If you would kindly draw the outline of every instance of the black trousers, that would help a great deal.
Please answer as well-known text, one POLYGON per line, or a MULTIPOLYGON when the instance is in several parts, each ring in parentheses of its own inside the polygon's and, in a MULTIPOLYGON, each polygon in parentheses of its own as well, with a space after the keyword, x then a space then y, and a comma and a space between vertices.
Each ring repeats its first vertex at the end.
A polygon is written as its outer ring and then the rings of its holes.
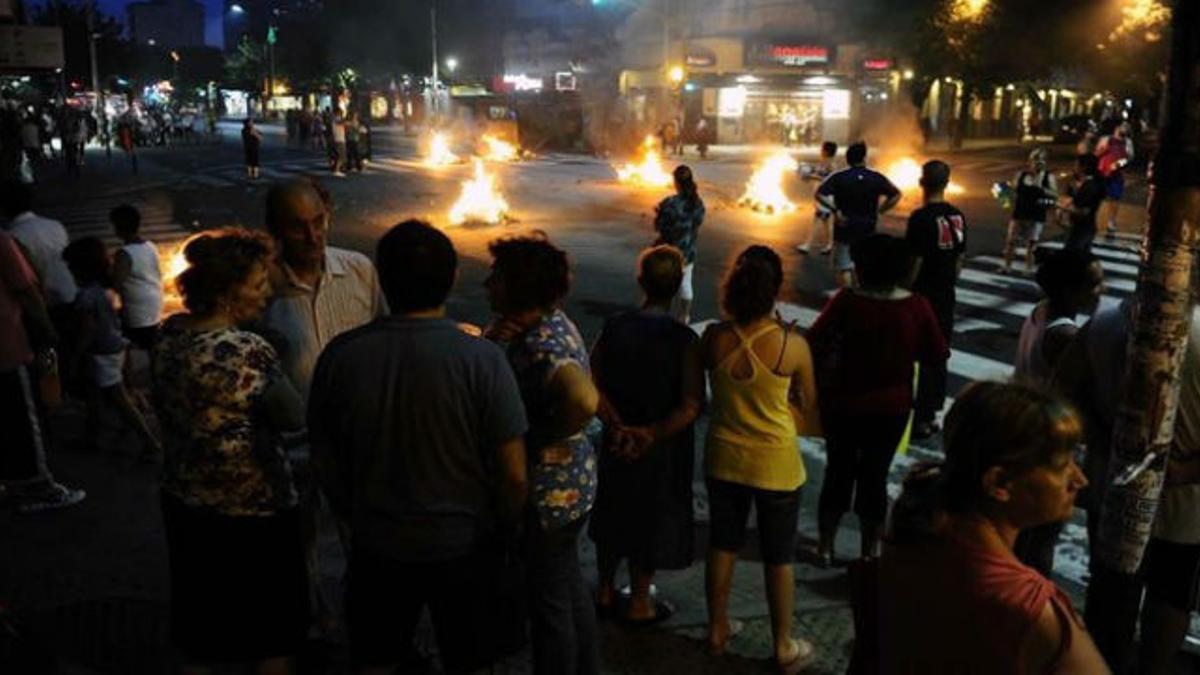
POLYGON ((0 443, 0 482, 9 482, 28 485, 34 482, 39 482, 46 477, 44 449, 38 414, 28 370, 24 365, 17 368, 0 372, 0 426, 4 431, 4 441, 0 443))
POLYGON ((827 464, 819 499, 819 519, 824 522, 837 518, 850 509, 853 496, 854 511, 862 520, 873 523, 882 523, 886 517, 888 504, 886 489, 887 477, 893 457, 908 420, 908 413, 899 415, 846 414, 826 416, 826 442, 827 464))
MULTIPOLYGON (((946 361, 936 365, 922 364, 918 380, 914 419, 915 423, 930 423, 934 421, 938 412, 942 410, 946 398, 948 370, 946 361)), ((928 297, 935 314, 944 340, 949 346, 953 337, 955 300, 952 295, 948 298, 940 298, 928 297)))

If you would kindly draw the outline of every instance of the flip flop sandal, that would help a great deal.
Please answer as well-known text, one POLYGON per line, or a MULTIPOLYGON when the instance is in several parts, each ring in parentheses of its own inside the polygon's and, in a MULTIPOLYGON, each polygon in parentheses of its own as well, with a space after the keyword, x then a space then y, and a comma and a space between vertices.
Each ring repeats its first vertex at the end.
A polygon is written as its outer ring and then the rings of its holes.
POLYGON ((725 640, 720 646, 715 646, 709 643, 709 652, 710 656, 722 656, 725 652, 728 643, 742 633, 746 627, 743 621, 733 618, 728 619, 728 634, 725 640))
POLYGON ((797 645, 798 651, 796 657, 787 663, 777 663, 778 672, 782 675, 796 675, 811 665, 816 659, 816 651, 812 644, 806 640, 802 639, 791 639, 797 645))
POLYGON ((631 628, 647 628, 666 621, 674 615, 676 610, 672 604, 666 601, 655 600, 655 613, 653 617, 636 619, 624 617, 624 623, 631 628))

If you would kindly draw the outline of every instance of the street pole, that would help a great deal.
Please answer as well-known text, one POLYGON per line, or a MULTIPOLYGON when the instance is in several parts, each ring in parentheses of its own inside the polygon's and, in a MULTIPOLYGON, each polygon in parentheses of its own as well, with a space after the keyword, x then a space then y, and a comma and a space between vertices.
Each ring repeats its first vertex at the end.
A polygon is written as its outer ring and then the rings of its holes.
POLYGON ((433 114, 437 118, 438 108, 438 94, 437 87, 439 76, 439 66, 437 42, 437 27, 436 8, 437 0, 431 0, 431 6, 430 10, 431 24, 432 66, 432 79, 430 103, 433 114))
MULTIPOLYGON (((1150 169, 1149 223, 1143 248, 1147 253, 1138 278, 1136 319, 1129 342, 1124 388, 1113 431, 1111 459, 1097 540, 1092 547, 1093 561, 1086 605, 1087 626, 1112 670, 1124 673, 1133 656, 1134 635, 1143 590, 1137 575, 1154 525, 1168 468, 1179 401, 1181 375, 1191 322, 1196 245, 1200 236, 1200 114, 1200 6, 1195 0, 1177 0, 1173 7, 1168 85, 1165 98, 1166 114, 1159 147, 1150 169)), ((1191 454, 1176 459, 1195 460, 1194 448, 1176 450, 1191 454)))
POLYGON ((270 119, 270 103, 273 98, 273 92, 275 80, 275 39, 268 40, 268 80, 267 103, 264 112, 264 119, 270 119))
POLYGON ((107 119, 106 103, 103 90, 100 85, 96 42, 95 21, 96 0, 91 0, 87 6, 87 25, 89 45, 89 54, 92 88, 95 93, 97 102, 97 120, 100 127, 101 140, 105 148, 106 156, 111 160, 111 147, 107 119))

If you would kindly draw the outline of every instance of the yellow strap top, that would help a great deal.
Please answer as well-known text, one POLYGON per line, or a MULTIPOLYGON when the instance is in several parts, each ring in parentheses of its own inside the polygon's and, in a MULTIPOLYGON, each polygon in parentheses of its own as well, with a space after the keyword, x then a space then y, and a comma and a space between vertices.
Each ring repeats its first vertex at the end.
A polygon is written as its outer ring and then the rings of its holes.
POLYGON ((795 422, 788 404, 788 395, 791 378, 777 374, 761 360, 751 347, 757 339, 780 326, 770 323, 747 337, 735 326, 731 326, 741 342, 712 369, 710 421, 706 444, 706 470, 710 477, 765 490, 788 491, 798 488, 807 479, 799 451, 795 422), (732 370, 742 353, 747 355, 751 370, 750 378, 734 377, 732 370))

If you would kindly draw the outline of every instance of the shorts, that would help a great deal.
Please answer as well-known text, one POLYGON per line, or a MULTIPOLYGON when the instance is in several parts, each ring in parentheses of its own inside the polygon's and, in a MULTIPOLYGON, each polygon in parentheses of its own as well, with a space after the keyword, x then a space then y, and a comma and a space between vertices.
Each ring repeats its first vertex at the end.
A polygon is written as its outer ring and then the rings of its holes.
POLYGON ((690 301, 694 299, 693 278, 694 263, 688 263, 683 268, 683 276, 678 295, 681 300, 690 301))
POLYGON ((1112 175, 1106 179, 1106 198, 1114 200, 1118 200, 1122 199, 1124 193, 1125 185, 1123 174, 1119 172, 1112 175))
POLYGON ((98 387, 103 389, 118 385, 123 382, 123 372, 126 356, 126 351, 109 354, 92 354, 93 380, 98 387))
POLYGON ((1143 569, 1147 593, 1170 607, 1186 613, 1197 609, 1198 590, 1200 592, 1200 544, 1183 544, 1153 537, 1148 544, 1143 569))
POLYGON ((1030 243, 1036 243, 1040 241, 1044 227, 1044 223, 1036 221, 1015 219, 1010 221, 1008 231, 1010 240, 1014 242, 1018 240, 1030 243))
POLYGON ((851 255, 851 244, 844 242, 835 241, 833 245, 832 263, 836 272, 852 271, 855 267, 851 255))
POLYGON ((760 552, 763 563, 769 565, 792 564, 794 557, 800 502, 800 489, 789 491, 769 491, 708 477, 706 483, 708 492, 710 516, 710 547, 727 552, 740 552, 745 542, 748 516, 752 502, 756 510, 760 552))
POLYGON ((412 657, 413 640, 424 609, 428 608, 444 669, 449 672, 470 672, 487 666, 504 654, 497 644, 502 614, 497 607, 497 568, 485 554, 472 554, 447 560, 429 561, 398 561, 357 545, 353 547, 347 573, 346 612, 352 660, 357 667, 392 666, 412 657))

